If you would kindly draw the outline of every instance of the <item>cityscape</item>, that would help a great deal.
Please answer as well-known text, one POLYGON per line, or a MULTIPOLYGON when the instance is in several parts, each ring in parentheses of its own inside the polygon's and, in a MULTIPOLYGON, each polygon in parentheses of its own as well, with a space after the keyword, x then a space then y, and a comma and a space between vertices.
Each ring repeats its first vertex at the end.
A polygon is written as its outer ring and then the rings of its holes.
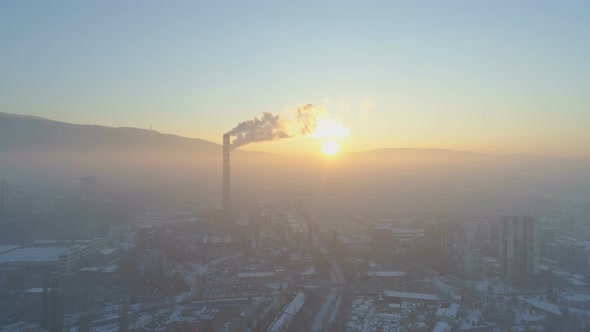
POLYGON ((8 48, 0 57, 0 332, 102 331, 313 332, 590 331, 590 177, 589 94, 579 87, 588 82, 590 6, 583 2, 404 2, 269 2, 145 1, 31 2, 0 1, 0 40, 8 48))
MULTIPOLYGON (((447 215, 421 207, 406 211, 396 206, 373 210, 330 212, 318 210, 316 198, 293 197, 293 192, 259 191, 255 196, 248 190, 232 188, 232 182, 243 183, 232 169, 245 166, 245 160, 233 157, 229 134, 223 136, 223 146, 218 147, 218 190, 211 189, 212 196, 184 200, 166 193, 153 193, 148 189, 124 191, 106 178, 94 175, 71 179, 68 190, 48 192, 26 191, 20 183, 0 182, 0 214, 3 228, 0 251, 2 322, 5 331, 423 331, 561 330, 583 331, 590 325, 590 288, 587 278, 590 268, 590 207, 587 203, 569 207, 528 204, 534 215, 505 215, 472 211, 447 215)), ((0 122, 16 127, 56 125, 53 121, 1 114, 0 122)), ((162 135, 146 130, 135 135, 162 135)))

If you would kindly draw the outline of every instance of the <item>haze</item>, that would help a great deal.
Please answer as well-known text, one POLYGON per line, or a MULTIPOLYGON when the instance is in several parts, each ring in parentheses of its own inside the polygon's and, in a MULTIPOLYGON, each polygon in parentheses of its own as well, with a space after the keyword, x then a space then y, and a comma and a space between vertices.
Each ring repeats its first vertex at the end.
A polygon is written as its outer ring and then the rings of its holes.
POLYGON ((48 1, 0 0, 0 332, 120 331, 293 332, 305 331, 394 332, 508 331, 513 332, 590 331, 590 49, 590 1, 48 1))

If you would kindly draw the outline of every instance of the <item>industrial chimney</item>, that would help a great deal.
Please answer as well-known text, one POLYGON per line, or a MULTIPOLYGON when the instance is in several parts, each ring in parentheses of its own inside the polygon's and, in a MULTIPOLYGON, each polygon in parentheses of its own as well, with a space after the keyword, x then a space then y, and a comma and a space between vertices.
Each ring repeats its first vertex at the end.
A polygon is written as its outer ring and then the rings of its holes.
POLYGON ((229 222, 231 214, 231 195, 230 172, 230 154, 231 148, 230 139, 230 135, 227 133, 223 135, 223 177, 222 202, 223 216, 224 222, 229 222))

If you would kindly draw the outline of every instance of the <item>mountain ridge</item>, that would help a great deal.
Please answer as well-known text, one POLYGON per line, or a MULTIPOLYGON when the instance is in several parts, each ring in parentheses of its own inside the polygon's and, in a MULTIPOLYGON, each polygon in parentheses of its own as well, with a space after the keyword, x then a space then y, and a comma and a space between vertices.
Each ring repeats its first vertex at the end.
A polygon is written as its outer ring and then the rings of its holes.
MULTIPOLYGON (((118 137, 120 141, 128 141, 134 138, 127 135, 144 135, 140 138, 148 139, 148 143, 160 138, 169 142, 175 140, 179 143, 183 143, 188 145, 197 144, 203 147, 207 146, 207 150, 217 149, 221 149, 221 145, 214 142, 199 138, 187 137, 171 133, 164 133, 154 130, 126 126, 120 127, 116 127, 92 124, 79 124, 61 121, 37 116, 0 112, 0 147, 5 146, 9 143, 7 135, 11 130, 10 125, 21 125, 28 121, 29 124, 54 126, 53 130, 66 129, 79 130, 86 129, 86 135, 91 136, 99 131, 106 135, 114 135, 118 137)), ((466 150, 459 150, 440 148, 426 148, 404 147, 402 148, 383 148, 345 152, 341 154, 344 156, 373 155, 394 153, 403 154, 450 154, 477 157, 501 157, 524 158, 563 159, 578 159, 550 156, 523 154, 492 154, 466 150)), ((235 152, 256 155, 274 155, 278 156, 282 154, 269 152, 252 150, 244 150, 240 149, 235 152)), ((55 136, 55 133, 51 132, 48 135, 55 136)), ((55 143, 66 143, 62 140, 55 143)), ((49 143, 45 140, 39 139, 45 143, 49 143)), ((113 144, 118 140, 115 138, 113 144)), ((40 133, 33 133, 34 136, 40 133)))

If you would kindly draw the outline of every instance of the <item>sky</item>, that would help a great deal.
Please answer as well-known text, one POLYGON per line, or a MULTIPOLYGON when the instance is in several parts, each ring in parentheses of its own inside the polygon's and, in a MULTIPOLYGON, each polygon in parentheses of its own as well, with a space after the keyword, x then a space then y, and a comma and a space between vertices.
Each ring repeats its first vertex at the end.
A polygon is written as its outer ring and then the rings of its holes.
MULTIPOLYGON (((36 115, 67 122, 144 128, 217 142, 238 123, 266 112, 279 112, 308 103, 321 105, 350 130, 350 135, 341 142, 344 152, 386 148, 440 148, 490 153, 533 154, 590 158, 590 1, 283 1, 55 1, 1 0, 0 5, 0 112, 36 115)), ((317 143, 309 137, 249 145, 245 149, 287 153, 318 151, 317 143)))

